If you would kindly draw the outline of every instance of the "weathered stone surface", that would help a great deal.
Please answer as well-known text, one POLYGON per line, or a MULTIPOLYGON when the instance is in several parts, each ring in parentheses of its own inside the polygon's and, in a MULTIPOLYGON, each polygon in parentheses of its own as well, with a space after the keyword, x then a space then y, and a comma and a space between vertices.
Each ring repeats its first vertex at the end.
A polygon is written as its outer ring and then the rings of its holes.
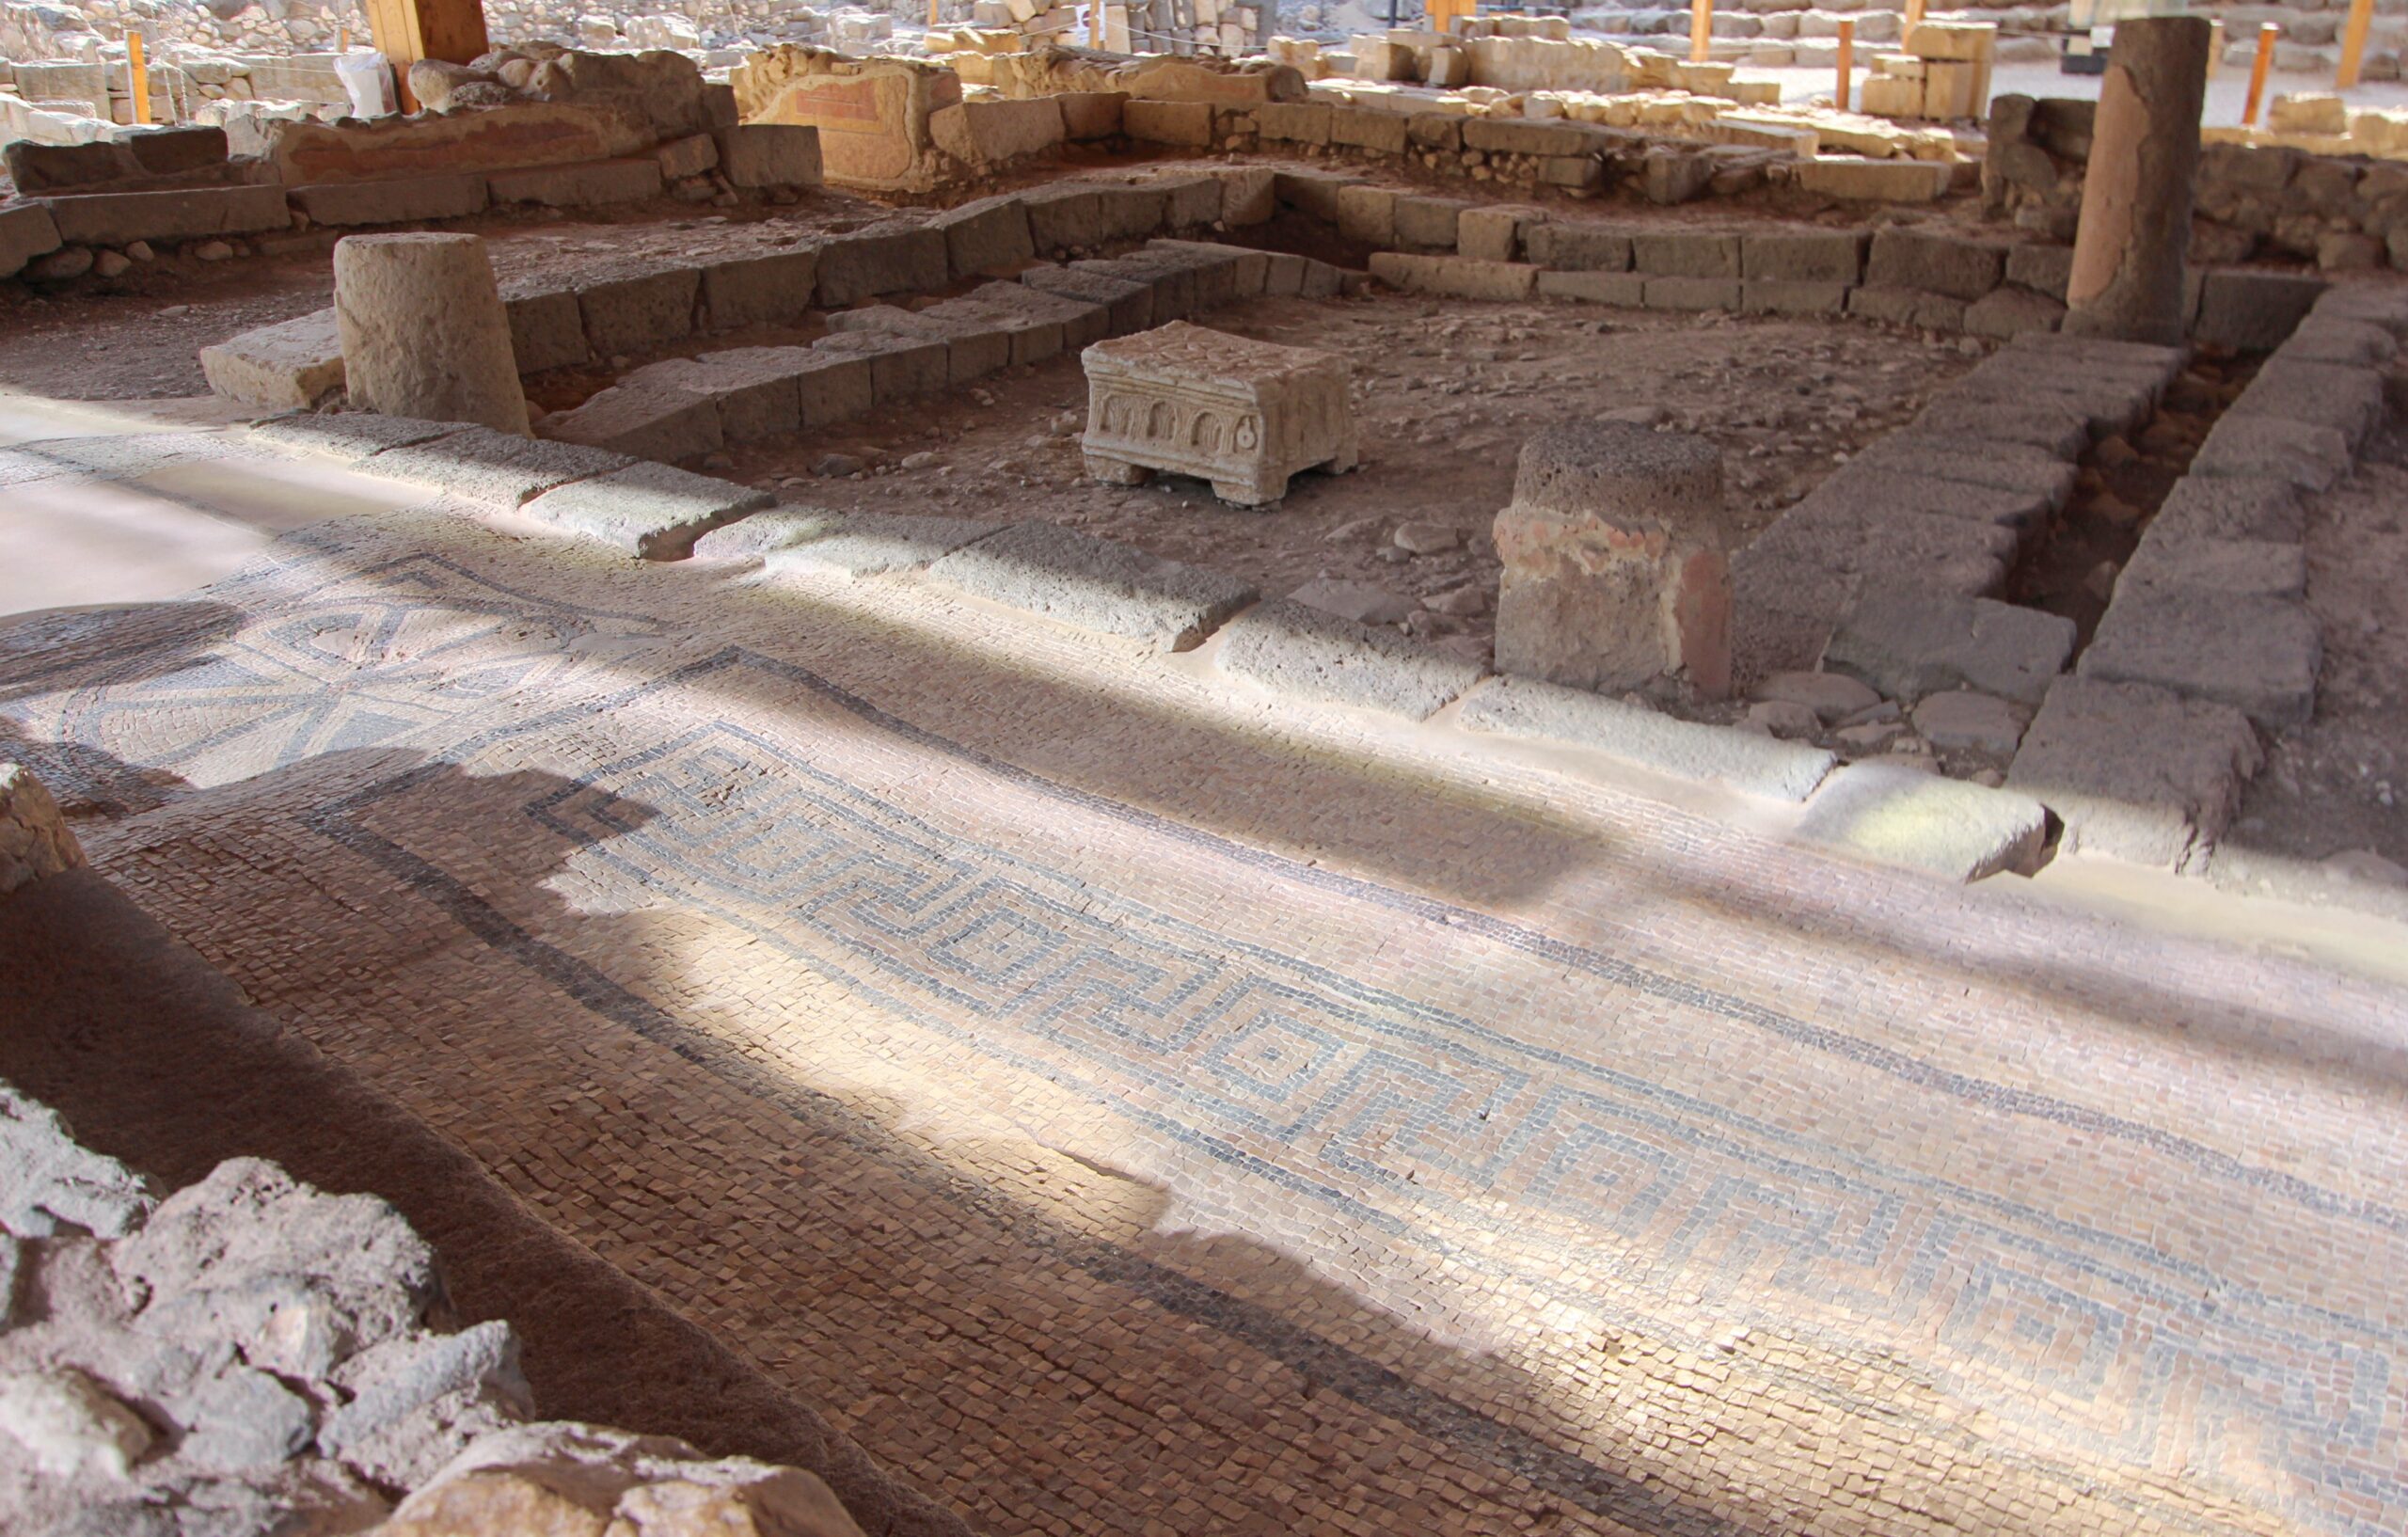
POLYGON ((703 354, 691 358, 670 358, 640 368, 626 376, 623 387, 640 390, 660 389, 708 398, 716 407, 724 442, 751 441, 794 434, 801 425, 797 377, 811 366, 815 355, 806 347, 736 348, 703 354))
POLYGON ((1893 227, 1877 230, 1871 242, 1864 280, 1868 285, 1896 287, 1941 294, 1970 303, 1994 291, 2004 279, 2004 249, 1998 244, 1926 232, 1912 228, 1893 227))
POLYGON ((344 1392, 344 1401, 328 1414, 316 1437, 320 1450, 378 1483, 406 1488, 431 1480, 474 1439, 523 1420, 531 1411, 531 1399, 518 1361, 518 1344, 508 1323, 495 1319, 450 1334, 412 1331, 381 1339, 335 1367, 330 1380, 344 1392))
POLYGON ((337 312, 331 308, 271 325, 260 327, 199 350, 198 360, 213 392, 247 404, 274 407, 309 407, 341 390, 346 383, 337 312))
POLYGON ((182 1456, 223 1473, 272 1468, 299 1454, 313 1442, 317 1413, 308 1399, 289 1389, 269 1372, 231 1366, 193 1393, 180 1399, 174 1408, 180 1421, 192 1427, 178 1450, 182 1456))
POLYGON ((2226 413, 2266 418, 2338 431, 2353 454, 2386 415, 2384 376, 2379 368, 2296 360, 2287 346, 2269 358, 2226 413))
POLYGON ((595 355, 602 357, 643 352, 692 333, 693 310, 703 274, 691 266, 665 265, 579 281, 576 293, 587 341, 595 355))
POLYGON ((176 241, 282 230, 291 224, 284 188, 269 185, 193 188, 170 191, 109 193, 53 198, 46 204, 59 240, 67 244, 121 246, 137 240, 176 241))
POLYGON ((627 467, 628 457, 572 442, 547 442, 478 427, 378 452, 356 467, 370 474, 422 483, 470 499, 513 508, 554 486, 627 467))
POLYGON ((2261 596, 2300 597, 2305 594, 2306 576, 2305 550, 2300 543, 2168 533, 2154 520, 2119 577, 2116 591, 2152 589, 2222 592, 2261 596))
POLYGON ((1703 278, 1735 278, 1741 276, 1741 237, 1735 234, 1701 231, 1638 232, 1631 237, 1633 269, 1656 277, 1703 278))
POLYGON ((47 205, 40 203, 27 203, 0 210, 0 277, 10 276, 22 270, 29 261, 58 249, 62 241, 47 205))
POLYGON ((1895 285, 1869 283, 1848 291, 1848 312, 1881 323, 1943 331, 1955 331, 1962 328, 1966 301, 1919 289, 1895 285))
POLYGON ((2251 351, 2272 350, 2282 343, 2329 286, 2321 278, 2284 272, 2219 268, 2208 272, 2201 286, 2198 313, 2191 333, 2201 342, 2251 351))
POLYGON ((2065 825, 2061 848, 2178 870, 2188 867, 2221 835, 2237 811, 2243 786, 2263 762, 2259 743, 2245 716, 2227 705, 2144 686, 2069 674, 2053 682, 2008 772, 2007 785, 2041 800, 2065 825))
POLYGON ((1483 673, 1478 663, 1406 641, 1389 629, 1354 623, 1300 603, 1274 598, 1245 611, 1224 627, 1217 660, 1222 669, 1285 694, 1423 720, 1469 689, 1483 673))
POLYGON ((1997 873, 2027 871, 2036 865, 2046 834, 2047 814, 2036 800, 1884 763, 1858 763, 1838 769, 1811 800, 1798 831, 1801 840, 1852 856, 1917 868, 1952 880, 1969 881, 1997 873))
MULTIPOLYGON (((154 1203, 142 1178, 115 1160, 83 1148, 56 1113, 0 1082, 0 1230, 20 1239, 44 1239, 58 1232, 62 1224, 105 1238, 123 1237, 148 1214, 154 1203)), ((18 765, 0 767, 0 829, 22 828, 44 818, 25 816, 9 801, 33 781, 18 765)), ((61 864, 55 873, 82 864, 79 852, 72 864, 61 864)), ((0 1303, 0 1320, 8 1310, 0 1303)))
POLYGON ((708 531, 695 544, 694 555, 705 560, 761 559, 768 570, 827 573, 854 577, 923 568, 942 556, 998 531, 1003 525, 990 521, 944 517, 832 512, 813 508, 777 507, 708 531))
POLYGON ((1813 747, 1724 728, 1686 721, 1610 697, 1524 677, 1488 679, 1470 693, 1460 714, 1467 730, 1564 743, 1590 750, 1653 773, 1683 780, 1709 783, 1766 799, 1794 802, 1807 799, 1838 761, 1832 753, 1813 747))
POLYGON ((705 531, 772 503, 769 493, 657 464, 642 464, 553 489, 525 504, 527 514, 608 546, 648 560, 680 560, 691 553, 694 541, 705 531))
POLYGON ((2230 477, 2282 481, 2309 493, 2327 490, 2350 470, 2352 460, 2348 439, 2337 429, 2297 422, 2272 416, 2243 416, 2228 410, 2210 431, 2190 465, 2191 477, 2230 477))
POLYGON ((930 292, 943 287, 951 274, 946 232, 934 225, 889 219, 825 242, 821 247, 816 277, 819 307, 832 309, 848 307, 869 297, 895 292, 930 292))
POLYGON ((2066 308, 2059 301, 2025 289, 2003 286, 1967 307, 1962 328, 1971 335, 2007 339, 2030 332, 2053 332, 2062 322, 2066 308))
POLYGON ((13 1446, 38 1471, 58 1478, 80 1481, 124 1480, 153 1440, 140 1418, 83 1371, 65 1367, 40 1371, 0 1374, 0 1446, 13 1446))
POLYGON ((2077 665, 2080 675, 2100 681, 2148 684, 2188 698, 2226 704, 2269 729, 2298 725, 2312 716, 2321 642, 2315 620, 2300 600, 2184 589, 2139 589, 2118 592, 2077 665))
POLYGON ((1633 308, 1643 307, 1646 288, 1653 280, 1635 273, 1542 270, 1537 276, 1536 290, 1538 296, 1633 308))
POLYGON ((606 1531, 673 1537, 863 1537, 860 1529, 822 1482, 808 1473, 741 1459, 706 1460, 683 1441, 555 1421, 498 1431, 472 1443, 401 1504, 380 1530, 384 1537, 487 1537, 505 1532, 551 1537, 598 1537, 606 1531))
POLYGON ((818 254, 816 245, 807 245, 789 251, 716 262, 701 270, 700 297, 710 329, 721 330, 790 324, 801 317, 815 300, 818 254))
MULTIPOLYGON (((1490 247, 1503 253, 1512 252, 1513 230, 1521 230, 1521 243, 1529 261, 1559 272, 1623 273, 1631 270, 1633 260, 1632 237, 1626 230, 1585 223, 1547 222, 1525 212, 1503 211, 1494 229, 1483 233, 1476 229, 1475 240, 1487 239, 1490 247)), ((1468 259, 1479 254, 1466 246, 1458 252, 1468 259)), ((1511 261, 1511 254, 1500 254, 1492 260, 1511 261)))
POLYGON ((1291 475, 1306 467, 1353 468, 1356 452, 1346 365, 1333 355, 1246 340, 1176 322, 1158 330, 1091 345, 1081 354, 1090 390, 1089 420, 1083 445, 1090 473, 1118 483, 1132 483, 1156 469, 1194 475, 1212 481, 1216 497, 1242 505, 1259 505, 1284 497, 1291 475))
POLYGON ((469 215, 483 211, 489 201, 484 175, 465 172, 363 182, 338 182, 294 187, 289 194, 292 205, 318 225, 336 226, 414 223, 469 215))
POLYGON ((1287 601, 1358 624, 1389 626, 1403 623, 1418 608, 1414 600, 1375 583, 1333 577, 1319 577, 1293 589, 1287 601))
POLYGON ((515 360, 521 375, 550 369, 582 364, 591 358, 591 349, 584 331, 582 314, 575 293, 506 283, 502 289, 503 305, 509 319, 515 360))
POLYGON ((1798 281, 1773 279, 1749 279, 1742 281, 1739 307, 1744 312, 1798 315, 1837 315, 1846 312, 1850 285, 1835 281, 1798 281))
POLYGON ((2150 536, 2168 539, 2224 538, 2297 543, 2303 537, 2305 515, 2300 488, 2288 479, 2242 475, 2187 475, 2177 483, 2149 524, 2150 536))
POLYGON ((2047 490, 2011 489, 1929 475, 1900 467, 1901 459, 1877 459, 1868 455, 1844 464, 1796 506, 1810 511, 1830 510, 1883 522, 1929 517, 1976 522, 2012 531, 2015 538, 2000 547, 2006 555, 2046 523, 2052 508, 2047 490))
POLYGON ((1952 690, 1928 694, 1913 707, 1911 718, 1916 730, 1933 748, 1944 751, 1972 751, 2004 758, 2014 752, 2030 716, 2029 709, 1994 696, 1969 690, 1952 690))
POLYGON ((1052 523, 1021 523, 943 556, 929 567, 929 577, 974 595, 1083 628, 1132 639, 1169 652, 1191 649, 1230 614, 1258 597, 1255 588, 1236 578, 1157 558, 1133 547, 1101 540, 1052 523))
POLYGON ((1868 241, 1865 235, 1854 231, 1750 233, 1740 238, 1740 275, 1751 280, 1855 284, 1861 277, 1868 241))
POLYGON ((819 132, 816 127, 796 124, 759 122, 718 129, 714 134, 720 170, 733 186, 751 188, 817 185, 822 178, 819 132))
POLYGON ((1002 276, 1016 272, 1035 260, 1036 252, 1026 210, 1019 197, 1000 196, 975 201, 943 213, 929 222, 944 235, 950 272, 956 279, 984 274, 1002 276))
MULTIPOLYGON (((812 343, 816 353, 867 362, 873 403, 881 405, 937 392, 947 387, 951 369, 950 349, 946 341, 889 332, 859 331, 830 334, 812 343)), ((810 424, 810 384, 803 382, 805 422, 810 424)))
POLYGON ((463 430, 465 423, 433 422, 364 412, 296 412, 267 419, 252 425, 249 436, 253 441, 287 451, 328 454, 354 463, 385 450, 430 440, 463 430))
POLYGON ((1498 670, 1588 689, 1621 689, 1677 672, 1707 697, 1719 697, 1730 689, 1730 591, 1719 452, 1703 439, 1618 423, 1550 428, 1527 440, 1519 457, 1513 502, 1496 518, 1495 536, 1503 569, 1497 603, 1496 650, 1498 670))
POLYGON ((528 412, 512 347, 510 325, 482 238, 466 234, 414 232, 344 238, 334 249, 335 308, 347 387, 353 404, 368 410, 421 420, 460 420, 520 435, 528 433, 528 412))
POLYGON ((2040 499, 2051 511, 2061 509, 2071 495, 2076 480, 2075 465, 2035 446, 1919 431, 1911 427, 1878 439, 1849 463, 1893 473, 2017 493, 2040 499))
POLYGON ((1861 681, 1841 673, 1814 672, 1780 672, 1762 677, 1748 690, 1751 698, 1757 701, 1794 704, 1811 710, 1823 723, 1830 723, 1870 708, 1880 703, 1880 696, 1861 681))
POLYGON ((828 317, 832 334, 880 333, 924 339, 943 344, 946 350, 946 383, 958 388, 1010 365, 1012 341, 997 325, 970 315, 938 313, 943 307, 916 312, 883 304, 838 312, 828 317))
POLYGON ((486 178, 490 198, 496 203, 528 202, 557 208, 577 208, 642 200, 659 196, 663 188, 659 161, 647 155, 643 158, 594 161, 582 164, 493 171, 486 178))
POLYGON ((1464 298, 1512 301, 1528 299, 1534 291, 1539 268, 1533 265, 1468 260, 1458 256, 1418 255, 1382 251, 1371 254, 1369 268, 1376 278, 1402 291, 1464 298))
POLYGON ((540 426, 543 438, 619 455, 667 462, 689 459, 723 447, 726 433, 716 399, 657 375, 642 382, 615 385, 596 392, 578 406, 548 416, 540 426))
POLYGON ((1833 635, 1823 658, 1825 669, 1857 677, 1889 697, 1910 704, 1929 694, 1964 688, 2036 706, 2071 653, 2076 632, 2071 620, 1984 598, 1968 598, 1887 586, 1863 594, 1833 635))
POLYGON ((2041 450, 2056 459, 2071 462, 2086 450, 2092 438, 2087 413, 2050 396, 2019 402, 1952 396, 1944 392, 1917 416, 1908 430, 1919 435, 2027 446, 2041 450))

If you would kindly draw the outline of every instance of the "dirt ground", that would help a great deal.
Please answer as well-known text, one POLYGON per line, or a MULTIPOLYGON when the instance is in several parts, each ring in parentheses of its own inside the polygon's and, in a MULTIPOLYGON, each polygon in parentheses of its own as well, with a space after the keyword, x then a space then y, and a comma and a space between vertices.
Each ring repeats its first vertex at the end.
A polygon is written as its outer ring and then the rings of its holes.
POLYGON ((1420 603, 1469 587, 1478 593, 1417 611, 1407 628, 1485 660, 1498 565, 1488 528, 1509 499, 1520 442, 1551 423, 1624 412, 1706 435, 1725 450, 1732 498, 1751 534, 1846 456, 1905 421, 1937 385, 1971 365, 1960 347, 1838 323, 1679 316, 1557 306, 1441 303, 1381 294, 1339 301, 1264 300, 1212 313, 1213 327, 1264 340, 1339 352, 1352 366, 1363 464, 1350 475, 1300 474, 1277 508, 1253 512, 1222 505, 1201 482, 1166 476, 1136 489, 1098 484, 1085 476, 1078 445, 1086 394, 1078 362, 1068 357, 791 443, 735 450, 728 473, 794 499, 834 508, 1054 520, 1180 560, 1235 572, 1279 594, 1322 577, 1366 582, 1420 603), (1394 531, 1405 524, 1434 524, 1461 534, 1459 547, 1416 556, 1396 544, 1394 531), (858 473, 814 474, 832 453, 861 462, 858 473))

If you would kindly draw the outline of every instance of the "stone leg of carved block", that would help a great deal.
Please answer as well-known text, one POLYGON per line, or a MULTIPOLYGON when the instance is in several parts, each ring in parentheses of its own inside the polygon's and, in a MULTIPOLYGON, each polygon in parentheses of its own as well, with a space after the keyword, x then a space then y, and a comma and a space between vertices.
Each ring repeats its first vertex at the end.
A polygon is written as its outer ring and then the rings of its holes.
POLYGON ((1281 477, 1275 483, 1256 481, 1237 482, 1215 480, 1211 483, 1214 496, 1226 503, 1251 508, 1259 508, 1275 504, 1284 499, 1288 488, 1288 477, 1281 477))
POLYGON ((1359 463, 1358 451, 1354 445, 1349 444, 1338 454, 1319 467, 1333 475, 1348 473, 1357 467, 1359 463))
POLYGON ((1155 473, 1152 469, 1124 461, 1087 453, 1084 457, 1086 473, 1093 479, 1102 483, 1128 486, 1143 485, 1155 473))

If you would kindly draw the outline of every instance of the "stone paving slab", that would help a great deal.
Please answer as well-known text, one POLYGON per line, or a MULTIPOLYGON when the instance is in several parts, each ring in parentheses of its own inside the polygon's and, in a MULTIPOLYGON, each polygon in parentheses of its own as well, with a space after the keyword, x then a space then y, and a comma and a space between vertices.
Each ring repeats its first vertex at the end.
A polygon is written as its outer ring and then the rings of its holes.
POLYGON ((2040 497, 2051 512, 2061 510, 2071 496, 2076 477, 2075 466, 2040 448, 1931 432, 1921 432, 1911 427, 1878 439, 1849 462, 1854 465, 2040 497))
POLYGON ((250 440, 270 447, 302 452, 327 454, 354 463, 386 450, 423 442, 469 429, 469 423, 427 421, 367 412, 298 412, 264 419, 249 428, 250 440))
POLYGON ((2041 803, 2027 797, 1947 778, 1932 770, 1878 763, 1857 763, 1840 768, 1813 797, 1798 830, 1805 842, 1858 857, 1914 867, 1949 879, 1971 881, 1997 873, 2027 870, 2037 864, 2046 835, 2047 815, 2041 803))
POLYGON ((2055 680, 2028 729, 2007 775, 2006 785, 2044 803, 2064 824, 2061 848, 2174 870, 2191 868, 2229 825, 2246 784, 2263 759, 2255 730, 2238 710, 2210 701, 2187 699, 2161 689, 2069 675, 2055 680))
POLYGON ((330 309, 256 329, 199 350, 198 360, 212 390, 233 400, 259 406, 308 408, 344 388, 345 375, 334 311, 330 309))
POLYGON ((1592 692, 1521 677, 1491 677, 1469 695, 1460 715, 1463 725, 1473 731, 1560 743, 1588 750, 1672 778, 1712 784, 1771 800, 1803 801, 1832 769, 1838 760, 1828 751, 1732 729, 1691 722, 1592 692))
POLYGON ((2085 452, 2092 440, 2087 413, 2046 396, 2018 400, 1975 399, 1943 391, 1922 410, 1905 431, 2035 447, 2068 463, 2085 452))
POLYGON ((780 506, 705 533, 695 547, 696 556, 707 559, 762 559, 768 571, 825 572, 852 577, 920 569, 954 550, 997 531, 1005 525, 989 520, 840 512, 780 506))
POLYGON ((1484 674, 1479 663, 1405 640, 1391 628, 1361 625, 1299 603, 1275 597, 1247 610, 1223 627, 1217 659, 1220 668, 1275 691, 1313 701, 1344 705, 1421 721, 1465 692, 1484 674))
POLYGON ((2191 462, 2189 478, 2205 476, 2282 480, 2306 492, 2326 491, 2349 472, 2352 462, 2348 439, 2340 431, 2328 427, 2239 412, 2237 406, 2221 417, 2191 462))
POLYGON ((354 467, 370 475, 418 483, 469 500, 513 509, 557 486, 626 468, 635 462, 626 455, 577 444, 523 437, 476 426, 440 437, 388 448, 355 464, 354 467))
POLYGON ((2296 543, 2163 533, 2153 523, 2116 580, 2119 594, 2127 582, 2138 589, 2191 590, 2263 596, 2304 598, 2307 573, 2305 547, 2296 543))
POLYGON ((2312 715, 2321 641, 2314 619, 2302 600, 2209 591, 2135 588, 2116 594, 2076 667, 2083 677, 2153 685, 2184 696, 2227 704, 2271 730, 2301 724, 2312 715))
POLYGON ((1881 585, 1863 594, 1832 636, 1822 659, 1825 669, 1860 679, 1888 697, 1905 703, 1961 688, 2029 705, 2037 705, 2072 653, 2077 629, 2069 619, 1982 597, 1962 597, 1896 585, 1881 585))
POLYGON ((2226 411, 2332 429, 2339 433, 2353 454, 2386 415, 2383 373, 2374 367, 2323 363, 2294 359, 2288 345, 2268 360, 2226 411))
POLYGON ((2297 544, 2304 537, 2305 509, 2299 486, 2280 477, 2192 474, 2178 481, 2150 521, 2149 532, 2159 537, 2259 539, 2297 544))
POLYGON ((1835 468, 1796 507, 1828 508, 1877 524, 1929 517, 1960 520, 2009 530, 2014 537, 2008 548, 2029 541, 2045 526, 2052 510, 2046 492, 2001 488, 1893 467, 1896 461, 1884 462, 1861 456, 1835 468))
POLYGON ((648 462, 565 484, 537 496, 524 505, 527 514, 606 546, 648 560, 682 560, 690 553, 695 540, 707 531, 771 504, 770 493, 648 462))
POLYGON ((1259 595, 1250 584, 1228 575, 1158 558, 1131 546, 1099 539, 1050 522, 1019 523, 943 557, 929 567, 929 577, 971 594, 1084 628, 1133 639, 1169 652, 1191 649, 1231 614, 1259 595))

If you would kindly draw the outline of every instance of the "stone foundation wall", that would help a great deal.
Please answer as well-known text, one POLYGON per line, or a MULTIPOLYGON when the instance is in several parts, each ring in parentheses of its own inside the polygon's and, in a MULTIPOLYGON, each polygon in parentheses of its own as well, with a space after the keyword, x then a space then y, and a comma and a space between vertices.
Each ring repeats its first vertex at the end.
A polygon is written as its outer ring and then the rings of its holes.
MULTIPOLYGON (((2273 259, 2309 262, 2327 272, 2408 266, 2408 163, 2391 158, 2379 125, 2353 122, 2336 138, 2368 145, 2363 153, 2317 152, 2288 143, 2214 142, 2204 145, 2196 184, 2191 258, 2203 264, 2273 259)), ((2078 218, 2095 103, 2006 95, 1992 102, 1983 188, 1987 213, 2054 240, 2070 241, 2078 218)))
POLYGON ((673 1537, 741 1530, 761 1537, 860 1537, 860 1529, 818 1477, 742 1458, 709 1459, 683 1442, 571 1423, 534 1423, 515 1335, 506 1321, 454 1327, 436 1256, 392 1207, 372 1196, 327 1196, 259 1159, 232 1159, 164 1201, 126 1165, 82 1147, 55 1114, 0 1082, 0 1529, 206 1533, 225 1537, 306 1530, 325 1537, 374 1529, 390 1537, 613 1529, 673 1537))

